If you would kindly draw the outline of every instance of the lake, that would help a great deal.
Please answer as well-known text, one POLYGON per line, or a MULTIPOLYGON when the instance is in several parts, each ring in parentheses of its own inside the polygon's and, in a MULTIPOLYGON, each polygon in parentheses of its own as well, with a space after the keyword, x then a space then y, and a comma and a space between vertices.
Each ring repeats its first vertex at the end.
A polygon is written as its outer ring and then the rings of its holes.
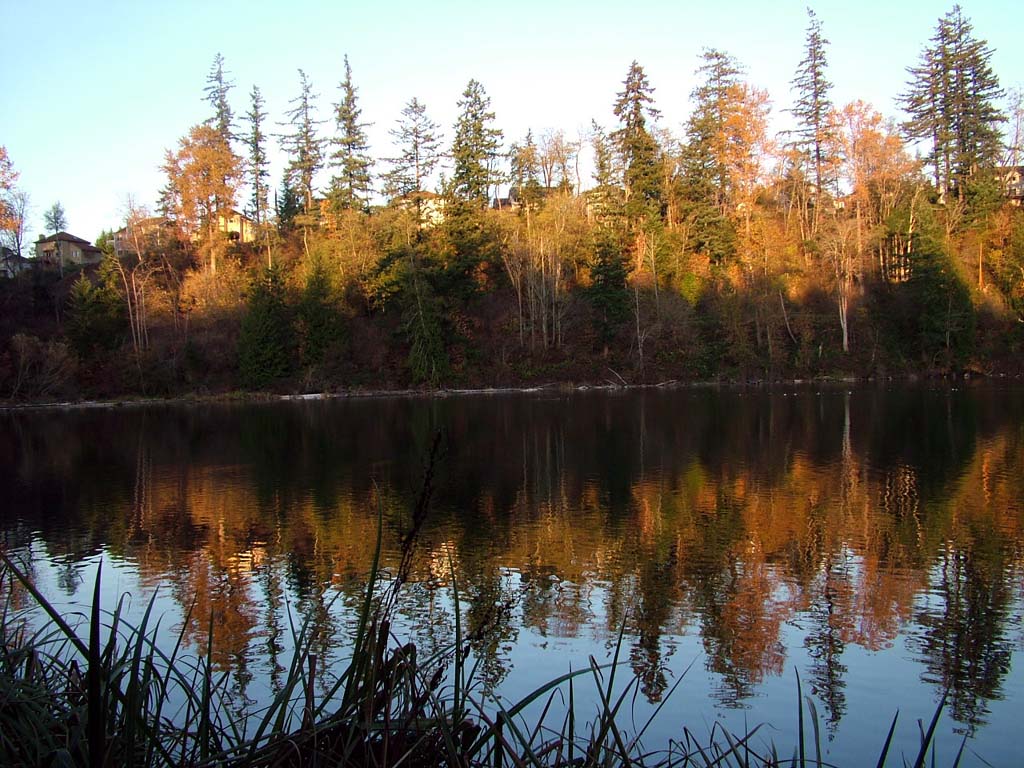
POLYGON ((202 650, 211 616, 215 627, 214 661, 231 671, 239 707, 265 702, 288 664, 292 621, 311 620, 327 678, 345 654, 382 518, 384 575, 392 575, 426 474, 432 490, 428 515, 418 534, 395 633, 428 651, 448 648, 455 638, 455 590, 478 670, 479 694, 513 700, 572 668, 610 661, 622 636, 621 658, 639 683, 633 714, 639 722, 668 696, 644 743, 653 750, 681 737, 683 726, 704 737, 717 722, 739 732, 766 722, 757 739, 775 740, 784 756, 794 747, 798 675, 819 716, 828 760, 850 766, 875 760, 898 708, 897 751, 914 757, 919 717, 927 724, 945 689, 949 694, 937 736, 940 764, 950 764, 966 735, 965 762, 1016 763, 1020 713, 1024 710, 1024 385, 987 382, 962 386, 714 388, 370 398, 199 405, 181 404, 0 412, 0 533, 3 548, 28 564, 42 590, 70 614, 89 605, 97 563, 103 562, 105 606, 127 592, 136 618, 155 591, 166 631, 183 629, 194 651, 202 650))

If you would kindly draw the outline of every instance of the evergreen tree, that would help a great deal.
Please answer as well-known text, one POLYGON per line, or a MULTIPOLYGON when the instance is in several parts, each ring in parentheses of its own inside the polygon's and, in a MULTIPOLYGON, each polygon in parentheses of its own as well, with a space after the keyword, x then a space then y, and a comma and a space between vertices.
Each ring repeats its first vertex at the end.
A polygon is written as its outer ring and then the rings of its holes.
POLYGON ((681 197, 680 213, 688 222, 687 232, 689 250, 706 255, 712 263, 721 264, 734 254, 736 237, 733 226, 725 212, 734 186, 723 154, 728 138, 726 124, 740 80, 741 68, 731 56, 719 50, 707 49, 702 55, 702 63, 696 72, 702 79, 691 95, 695 106, 686 126, 687 140, 682 152, 680 189, 681 197))
POLYGON ((299 352, 302 365, 308 367, 319 366, 324 364, 332 348, 336 347, 342 336, 341 316, 333 299, 329 277, 321 259, 317 258, 312 265, 300 298, 298 308, 299 352))
POLYGON ((529 129, 522 145, 513 143, 509 151, 510 175, 511 186, 510 193, 514 193, 527 213, 537 208, 542 198, 541 185, 539 179, 539 168, 537 147, 532 133, 529 129))
POLYGON ((206 125, 212 126, 225 141, 230 142, 233 137, 233 113, 228 100, 228 94, 234 86, 234 82, 228 79, 228 74, 224 68, 225 60, 221 54, 217 53, 207 77, 207 84, 204 89, 206 100, 214 110, 214 114, 206 121, 206 125))
POLYGON ((371 175, 372 161, 368 153, 368 142, 365 130, 369 124, 360 122, 361 111, 357 103, 357 90, 353 85, 349 61, 346 54, 344 58, 345 76, 340 85, 342 99, 335 107, 336 136, 331 142, 335 149, 331 155, 331 166, 339 172, 332 178, 330 197, 336 209, 351 209, 364 210, 368 209, 371 186, 371 175))
POLYGON ((293 227, 296 216, 302 213, 303 203, 299 193, 293 185, 289 176, 286 172, 282 178, 280 190, 275 196, 275 210, 278 228, 281 233, 287 232, 293 227))
POLYGON ((250 109, 245 115, 245 121, 248 127, 244 140, 248 151, 248 175, 251 188, 249 213, 257 225, 263 224, 267 218, 268 196, 269 161, 266 148, 266 137, 263 131, 263 126, 267 115, 264 109, 264 101, 259 88, 254 85, 250 95, 250 109))
MULTIPOLYGON (((822 36, 822 25, 813 11, 808 9, 809 24, 807 29, 804 56, 791 83, 797 99, 790 111, 798 122, 796 146, 807 159, 808 165, 813 171, 814 187, 817 200, 821 201, 824 191, 835 182, 835 158, 831 155, 829 147, 834 144, 834 128, 831 118, 834 109, 829 94, 833 84, 826 78, 827 62, 826 47, 830 42, 822 36)), ((820 205, 816 205, 816 219, 820 205)))
POLYGON ((261 388, 286 375, 290 369, 291 325, 282 278, 278 270, 272 268, 263 271, 261 275, 254 279, 248 294, 246 312, 242 320, 238 345, 239 369, 244 385, 251 388, 261 388))
MULTIPOLYGON (((228 101, 228 95, 235 83, 228 79, 228 74, 224 68, 224 57, 217 52, 207 78, 207 83, 204 89, 206 98, 215 113, 203 123, 215 132, 217 141, 207 143, 219 146, 222 154, 233 158, 236 162, 220 171, 219 181, 221 187, 235 186, 241 177, 241 160, 234 153, 232 146, 234 138, 233 112, 228 101)), ((226 211, 234 205, 234 190, 228 197, 218 193, 213 207, 217 212, 226 211)), ((215 259, 211 259, 211 267, 215 266, 215 259)))
POLYGON ((620 215, 622 191, 619 182, 621 175, 614 148, 606 132, 596 121, 592 120, 591 129, 591 142, 594 158, 593 178, 595 185, 589 194, 594 209, 600 221, 604 224, 612 224, 620 215))
POLYGON ((629 297, 626 287, 627 270, 622 254, 622 246, 612 229, 597 230, 593 247, 594 254, 590 269, 591 281, 588 297, 595 310, 598 336, 606 352, 616 333, 629 314, 629 297))
POLYGON ((441 156, 440 149, 441 137, 438 132, 439 126, 427 116, 425 106, 414 97, 403 109, 397 125, 390 133, 400 154, 387 160, 391 168, 384 177, 386 193, 394 196, 417 195, 424 190, 426 182, 436 168, 441 156))
POLYGON ((451 182, 451 192, 455 198, 480 209, 486 208, 489 202, 490 187, 497 179, 496 166, 502 135, 501 131, 493 126, 495 115, 490 109, 490 100, 480 83, 471 78, 458 103, 461 111, 455 124, 452 151, 454 166, 451 182))
POLYGON ((180 204, 178 191, 172 181, 169 179, 159 191, 157 200, 156 209, 159 215, 169 219, 173 217, 180 204))
POLYGON ((323 139, 317 135, 317 126, 323 123, 315 118, 315 102, 317 97, 304 71, 299 68, 300 94, 288 102, 292 107, 285 113, 293 132, 280 137, 281 148, 290 156, 286 170, 289 177, 289 184, 300 194, 304 210, 308 213, 312 210, 315 176, 323 164, 323 139))
POLYGON ((662 191, 662 166, 659 147, 648 127, 648 122, 654 122, 660 114, 653 104, 653 89, 640 65, 634 60, 623 83, 624 87, 617 97, 613 110, 621 125, 610 137, 618 152, 623 166, 625 193, 625 213, 635 227, 640 222, 660 216, 662 191))
POLYGON ((409 267, 403 276, 402 288, 404 309, 402 317, 405 334, 409 345, 408 364, 413 381, 437 386, 448 375, 449 365, 442 302, 427 275, 417 264, 415 254, 411 252, 405 260, 409 267))
POLYGON ((122 300, 116 285, 116 279, 111 268, 101 268, 99 283, 95 284, 82 272, 73 284, 68 296, 65 312, 65 332, 72 347, 81 358, 90 357, 100 350, 112 350, 122 342, 126 321, 122 300))
POLYGON ((940 238, 934 234, 916 237, 910 279, 906 285, 913 302, 912 318, 917 337, 915 347, 924 357, 923 363, 927 366, 946 365, 963 365, 974 348, 976 317, 969 291, 960 278, 952 259, 942 246, 940 238))
POLYGON ((720 50, 706 49, 702 55, 702 63, 696 74, 703 79, 692 92, 693 111, 686 125, 686 141, 682 157, 683 181, 687 197, 694 201, 705 201, 723 211, 730 192, 731 182, 721 151, 726 131, 726 124, 731 100, 735 98, 735 89, 738 84, 741 70, 735 59, 720 50))
POLYGON ((930 44, 922 53, 919 65, 908 69, 911 79, 901 101, 910 118, 903 126, 910 138, 931 141, 931 149, 927 158, 933 169, 934 181, 942 199, 954 191, 961 200, 967 194, 967 182, 979 169, 992 167, 999 162, 1002 146, 999 124, 1006 119, 995 103, 1004 95, 991 66, 993 51, 984 40, 974 39, 971 22, 964 18, 958 4, 940 20, 930 44))

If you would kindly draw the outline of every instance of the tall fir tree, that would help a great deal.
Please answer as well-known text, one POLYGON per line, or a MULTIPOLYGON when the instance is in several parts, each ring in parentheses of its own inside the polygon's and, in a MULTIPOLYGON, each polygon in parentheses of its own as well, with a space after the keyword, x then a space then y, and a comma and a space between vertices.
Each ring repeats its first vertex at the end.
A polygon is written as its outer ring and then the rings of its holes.
POLYGON ((267 114, 264 110, 264 100, 259 88, 254 85, 250 94, 250 108, 244 117, 247 129, 244 139, 248 154, 247 167, 247 174, 251 190, 250 197, 249 213, 258 226, 266 222, 267 215, 269 188, 267 182, 269 175, 269 162, 266 146, 266 137, 263 127, 267 114))
POLYGON ((623 89, 617 96, 613 110, 621 125, 610 137, 621 158, 625 191, 625 213, 633 226, 660 216, 662 200, 662 166, 659 147, 648 126, 660 116, 660 112, 653 106, 653 89, 640 65, 634 59, 623 83, 623 89))
MULTIPOLYGON (((791 83, 795 96, 795 102, 790 110, 797 122, 795 146, 806 159, 814 185, 816 199, 820 201, 836 180, 835 171, 836 161, 829 148, 834 145, 835 130, 831 116, 835 109, 829 95, 833 85, 827 78, 827 48, 829 41, 822 35, 822 25, 813 10, 808 9, 808 25, 805 41, 804 56, 791 83)), ((821 206, 815 205, 815 223, 821 206)))
POLYGON ((981 169, 997 165, 1002 151, 1002 139, 999 126, 1006 119, 995 103, 1004 95, 991 65, 993 51, 985 41, 974 38, 972 23, 962 15, 961 6, 957 5, 939 21, 929 45, 923 50, 918 66, 907 69, 912 78, 900 99, 910 119, 904 123, 904 129, 911 138, 929 141, 932 147, 926 158, 932 167, 934 181, 941 200, 953 192, 962 200, 967 192, 967 182, 981 169))
POLYGON ((591 126, 590 139, 594 160, 592 175, 595 187, 588 193, 599 222, 603 225, 611 225, 617 222, 621 216, 622 189, 620 185, 621 173, 615 149, 604 128, 592 119, 591 126))
POLYGON ((234 116, 228 98, 228 94, 235 84, 229 78, 229 74, 225 69, 225 60, 221 54, 217 52, 208 74, 204 91, 206 100, 213 109, 214 113, 205 123, 214 128, 223 139, 229 143, 234 137, 234 116))
POLYGON ((344 58, 345 79, 340 83, 341 99, 335 107, 336 136, 330 141, 334 149, 330 157, 330 165, 337 171, 331 182, 330 198, 334 207, 339 210, 368 210, 372 186, 372 160, 368 152, 369 146, 366 131, 369 124, 361 122, 361 110, 358 105, 357 89, 353 84, 350 64, 347 54, 344 58))
POLYGON ((724 152, 727 141, 727 126, 742 71, 736 60, 727 53, 714 49, 705 49, 696 73, 701 80, 690 95, 695 107, 686 125, 686 142, 681 151, 680 214, 687 222, 688 246, 692 251, 706 255, 712 263, 722 264, 732 256, 735 250, 735 231, 727 215, 727 207, 731 200, 733 182, 724 152))
POLYGON ((414 97, 405 105, 395 128, 391 129, 390 133, 399 152, 398 156, 387 160, 391 168, 384 176, 385 190, 388 194, 396 196, 417 195, 425 190, 425 184, 435 170, 441 157, 439 125, 430 119, 423 104, 414 97))
POLYGON ((503 132, 493 126, 495 115, 490 109, 490 100, 481 84, 471 78, 458 103, 460 113, 455 124, 452 151, 454 165, 451 183, 452 194, 457 199, 482 209, 488 206, 491 185, 498 179, 496 167, 503 132))
POLYGON ((686 125, 686 141, 682 156, 682 174, 688 197, 707 201, 723 211, 729 196, 731 182, 722 151, 729 109, 742 71, 736 60, 727 53, 714 49, 705 49, 697 75, 701 80, 691 93, 693 111, 686 125))
POLYGON ((286 171, 290 178, 290 185, 297 190, 301 197, 304 210, 310 214, 313 204, 315 175, 323 167, 323 152, 324 140, 317 134, 318 126, 324 122, 316 119, 316 101, 317 95, 313 93, 312 86, 305 72, 299 68, 300 94, 288 102, 292 106, 286 113, 288 121, 285 125, 292 126, 292 133, 279 136, 281 146, 289 158, 286 171))

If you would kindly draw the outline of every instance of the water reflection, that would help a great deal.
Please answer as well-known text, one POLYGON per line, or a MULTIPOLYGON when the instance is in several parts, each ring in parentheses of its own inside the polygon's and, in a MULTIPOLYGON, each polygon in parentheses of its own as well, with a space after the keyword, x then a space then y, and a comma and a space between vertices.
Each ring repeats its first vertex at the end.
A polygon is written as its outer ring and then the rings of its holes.
POLYGON ((1024 399, 1019 391, 918 389, 910 391, 685 392, 348 401, 2 414, 0 480, 8 501, 0 518, 6 550, 30 547, 38 561, 55 564, 52 589, 71 596, 83 588, 74 567, 100 553, 132 566, 143 586, 159 585, 186 622, 186 637, 201 650, 211 621, 217 630, 212 656, 219 666, 236 670, 240 697, 258 695, 249 686, 275 686, 288 662, 291 611, 312 623, 322 659, 342 656, 376 537, 378 508, 385 517, 385 568, 392 570, 435 434, 444 435, 431 516, 423 532, 400 613, 426 653, 447 647, 456 635, 452 575, 460 591, 461 618, 487 686, 504 684, 517 646, 573 640, 608 648, 625 622, 629 662, 648 701, 658 702, 689 659, 676 659, 683 638, 698 637, 714 699, 723 707, 749 707, 761 686, 798 664, 833 734, 843 720, 861 672, 851 659, 851 647, 911 665, 934 690, 949 688, 952 714, 967 732, 983 726, 1003 692, 1020 639, 1024 479, 1024 399), (914 660, 898 660, 904 642, 914 660))

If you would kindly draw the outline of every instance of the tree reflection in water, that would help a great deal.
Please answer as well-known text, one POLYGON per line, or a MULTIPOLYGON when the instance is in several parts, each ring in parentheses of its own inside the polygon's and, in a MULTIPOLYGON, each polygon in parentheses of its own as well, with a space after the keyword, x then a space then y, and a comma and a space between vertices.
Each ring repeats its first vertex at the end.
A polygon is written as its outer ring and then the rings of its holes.
POLYGON ((54 588, 76 592, 75 567, 99 554, 132 567, 146 589, 160 584, 180 616, 193 609, 185 636, 201 650, 211 617, 215 626, 214 662, 238 672, 239 696, 262 674, 270 691, 279 685, 290 647, 289 614, 314 626, 317 652, 327 661, 343 657, 376 537, 378 508, 385 515, 384 570, 397 568, 398 542, 434 433, 447 434, 431 516, 422 532, 399 616, 427 653, 449 647, 455 637, 452 573, 461 595, 462 630, 480 664, 481 683, 501 689, 517 647, 556 639, 613 646, 624 622, 629 662, 648 701, 659 701, 686 663, 673 661, 683 637, 698 635, 718 703, 745 707, 764 682, 797 663, 833 732, 841 724, 859 677, 849 649, 886 653, 906 637, 923 679, 938 690, 950 688, 950 714, 969 732, 983 725, 1005 688, 1021 626, 1024 417, 1019 393, 919 389, 900 391, 711 391, 354 401, 21 413, 0 415, 0 480, 10 499, 1 521, 5 547, 56 564, 54 588))

